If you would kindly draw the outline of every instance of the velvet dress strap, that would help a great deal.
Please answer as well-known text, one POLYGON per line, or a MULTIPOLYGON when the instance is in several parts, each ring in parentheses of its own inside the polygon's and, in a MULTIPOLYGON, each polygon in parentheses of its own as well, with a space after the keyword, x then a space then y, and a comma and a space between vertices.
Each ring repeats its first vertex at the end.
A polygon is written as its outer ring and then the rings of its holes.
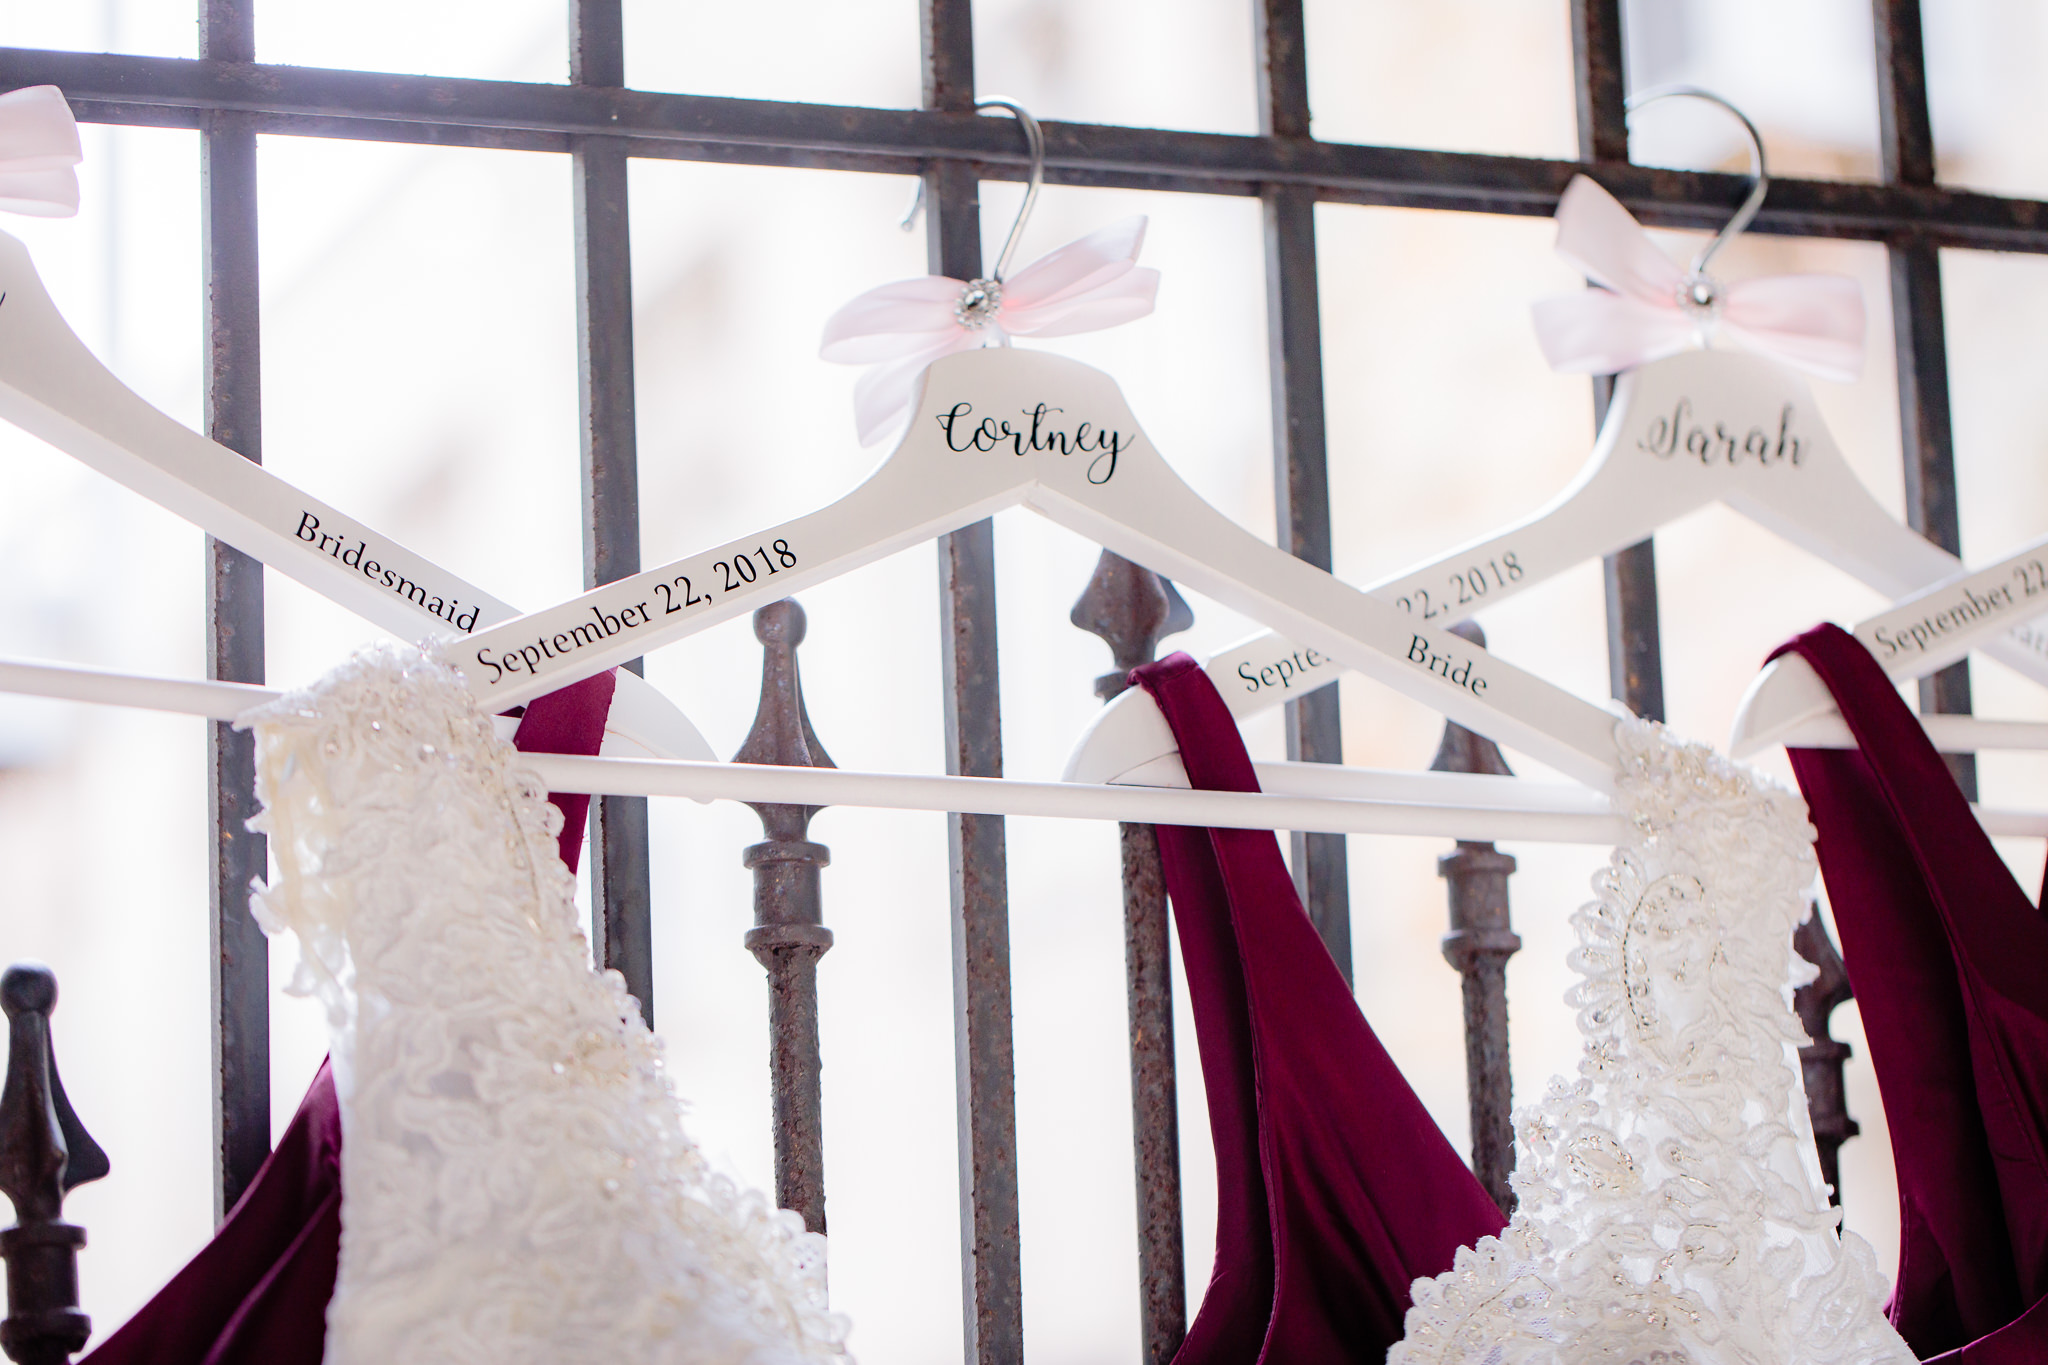
POLYGON ((1779 649, 1802 656, 1826 684, 1860 747, 1853 750, 1790 750, 1792 765, 1818 831, 1817 852, 1880 1088, 1894 1151, 1902 1219, 1900 1262, 1888 1315, 1919 1358, 1997 1365, 2048 1360, 2048 922, 2015 882, 1917 719, 1864 646, 1835 625, 1822 625, 1779 649))
MULTIPOLYGON (((326 1311, 336 1281, 341 1225, 340 1157, 342 1145, 340 1107, 330 1067, 324 1060, 282 1139, 210 1241, 145 1306, 80 1361, 80 1365, 321 1365, 325 1345, 326 1311)), ((521 752, 598 754, 616 683, 610 670, 529 702, 513 741, 521 752)), ((551 793, 549 798, 565 814, 558 850, 572 872, 580 860, 589 800, 585 794, 551 793)))
MULTIPOLYGON (((1218 1170, 1218 1246, 1208 1291, 1176 1359, 1177 1365, 1378 1364, 1401 1335, 1413 1280, 1450 1270, 1458 1248, 1501 1230, 1506 1220, 1444 1136, 1374 1035, 1304 911, 1273 834, 1266 831, 1159 827, 1158 836, 1195 1018, 1218 1170)), ((1191 782, 1198 789, 1254 792, 1259 788, 1235 722, 1201 667, 1182 652, 1130 675, 1155 699, 1173 731, 1191 782)))

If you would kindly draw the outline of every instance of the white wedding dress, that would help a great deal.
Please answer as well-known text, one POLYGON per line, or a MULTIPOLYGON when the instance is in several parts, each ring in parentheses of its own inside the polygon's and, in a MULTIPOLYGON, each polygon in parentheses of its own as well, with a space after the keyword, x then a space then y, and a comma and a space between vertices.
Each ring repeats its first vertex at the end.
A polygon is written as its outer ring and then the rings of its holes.
POLYGON ((1905 1365, 1915 1359, 1880 1311, 1888 1288, 1865 1241, 1839 1231, 1815 1152, 1796 1049, 1808 1040, 1791 1009, 1792 990, 1816 974, 1791 947, 1815 869, 1804 803, 1700 746, 1675 743, 1659 726, 1629 718, 1616 727, 1623 762, 1617 803, 1630 835, 1595 882, 1597 898, 1573 917, 1579 943, 1569 962, 1582 979, 1569 994, 1585 1042, 1576 1080, 1554 1079, 1543 1101, 1516 1112, 1518 1211, 1502 1234, 1461 1250, 1451 1271, 1415 1282, 1404 1338, 1388 1355, 1388 1365, 1905 1365))
POLYGON ((295 933, 303 955, 293 987, 327 1004, 343 1130, 341 1263, 328 1315, 327 1365, 739 1365, 844 1360, 845 1322, 826 1311, 823 1241, 761 1196, 714 1174, 682 1128, 660 1051, 616 973, 594 973, 556 841, 561 816, 448 667, 414 649, 369 649, 322 680, 242 719, 257 735, 259 793, 279 877, 254 900, 266 931, 295 933))

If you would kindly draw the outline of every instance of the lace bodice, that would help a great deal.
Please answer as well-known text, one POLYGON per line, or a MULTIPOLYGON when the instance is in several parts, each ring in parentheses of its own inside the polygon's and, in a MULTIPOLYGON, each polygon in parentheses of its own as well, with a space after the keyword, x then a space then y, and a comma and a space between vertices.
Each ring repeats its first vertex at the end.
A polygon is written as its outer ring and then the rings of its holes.
POLYGON ((487 1362, 491 1365, 767 1365, 771 1362, 842 1361, 846 1323, 826 1312, 823 1241, 758 1195, 714 1174, 682 1128, 660 1051, 616 973, 594 973, 556 841, 561 816, 446 665, 413 649, 367 650, 318 683, 243 718, 258 738, 258 787, 279 875, 253 902, 266 932, 296 934, 302 954, 292 988, 326 1003, 343 1121, 343 1235, 325 1353, 328 1365, 487 1362))
POLYGON ((1388 1356, 1389 1365, 1839 1365, 1914 1360, 1880 1311, 1887 1287, 1866 1242, 1839 1229, 1817 1162, 1796 1051, 1806 1038, 1790 1009, 1792 989, 1815 974, 1790 946, 1815 869, 1803 803, 1701 747, 1672 741, 1659 726, 1629 718, 1616 727, 1623 764, 1618 801, 1630 836, 1593 884, 1598 897, 1575 914, 1577 984, 1568 995, 1585 1041, 1576 1079, 1555 1078, 1543 1100, 1516 1112, 1518 1211, 1503 1234, 1461 1250, 1450 1272, 1416 1281, 1404 1339, 1388 1356))

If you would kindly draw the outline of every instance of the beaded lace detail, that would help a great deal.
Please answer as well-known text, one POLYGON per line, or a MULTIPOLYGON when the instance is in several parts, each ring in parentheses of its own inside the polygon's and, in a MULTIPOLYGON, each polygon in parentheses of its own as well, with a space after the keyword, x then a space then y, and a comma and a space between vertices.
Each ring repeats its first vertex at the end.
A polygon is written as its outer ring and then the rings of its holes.
POLYGON ((367 649, 316 685, 245 716, 257 739, 259 796, 280 875, 252 901, 266 933, 295 933, 302 952, 292 988, 327 1005, 343 1125, 343 1224, 338 1281, 328 1310, 327 1365, 488 1362, 492 1365, 767 1365, 798 1361, 843 1362, 846 1322, 826 1311, 823 1241, 761 1196, 713 1173, 682 1127, 660 1052, 617 972, 594 973, 556 841, 562 817, 445 663, 412 649, 367 649))
POLYGON ((1627 717, 1616 726, 1622 763, 1618 801, 1630 835, 1593 882, 1597 898, 1573 916, 1579 943, 1569 961, 1581 979, 1568 995, 1585 1040, 1576 1080, 1555 1078, 1542 1101, 1516 1111, 1518 1212, 1501 1235, 1460 1250, 1450 1272, 1415 1282, 1404 1340, 1389 1353, 1388 1365, 1854 1365, 1915 1359, 1880 1311, 1888 1288, 1867 1242, 1839 1229, 1817 1162, 1796 1051, 1807 1039, 1791 1010, 1791 991, 1815 974, 1790 945, 1815 868, 1803 802, 1699 746, 1676 743, 1654 724, 1627 717))

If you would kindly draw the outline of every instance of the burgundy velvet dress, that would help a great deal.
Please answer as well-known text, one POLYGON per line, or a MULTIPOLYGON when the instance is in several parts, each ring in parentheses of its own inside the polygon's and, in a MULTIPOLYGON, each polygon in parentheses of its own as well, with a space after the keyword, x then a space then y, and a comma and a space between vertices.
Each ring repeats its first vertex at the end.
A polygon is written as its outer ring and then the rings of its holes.
MULTIPOLYGON (((341 1221, 340 1155, 342 1142, 340 1109, 329 1066, 324 1060, 286 1132, 210 1242, 145 1306, 81 1360, 80 1365, 321 1365, 328 1305, 336 1281, 341 1221)), ((598 754, 616 683, 613 672, 605 672, 529 702, 513 741, 521 752, 598 754)), ((564 813, 559 852, 571 872, 579 865, 589 800, 586 794, 550 793, 550 800, 564 813)))
MULTIPOLYGON (((1378 1365, 1401 1338, 1413 1280, 1450 1270, 1458 1248, 1500 1231, 1506 1220, 1441 1132, 1379 1043, 1302 907, 1274 836, 1268 831, 1160 827, 1158 835, 1195 1018, 1218 1170, 1218 1230, 1214 1273, 1177 1360, 1177 1365, 1378 1365)), ((1157 702, 1175 735, 1192 785, 1205 790, 1258 791, 1257 781, 1234 720, 1199 664, 1179 652, 1131 675, 1157 702)))
POLYGON ((1864 647, 1837 626, 1823 625, 1778 650, 1801 654, 1826 684, 1861 748, 1854 750, 1791 750, 1792 763, 1819 835, 1817 849, 1848 974, 1860 1009, 1892 1139, 1900 1200, 1902 1250, 1888 1316, 1920 1359, 2001 1365, 2048 1361, 2048 933, 2048 922, 2009 873, 1917 719, 1864 647))

